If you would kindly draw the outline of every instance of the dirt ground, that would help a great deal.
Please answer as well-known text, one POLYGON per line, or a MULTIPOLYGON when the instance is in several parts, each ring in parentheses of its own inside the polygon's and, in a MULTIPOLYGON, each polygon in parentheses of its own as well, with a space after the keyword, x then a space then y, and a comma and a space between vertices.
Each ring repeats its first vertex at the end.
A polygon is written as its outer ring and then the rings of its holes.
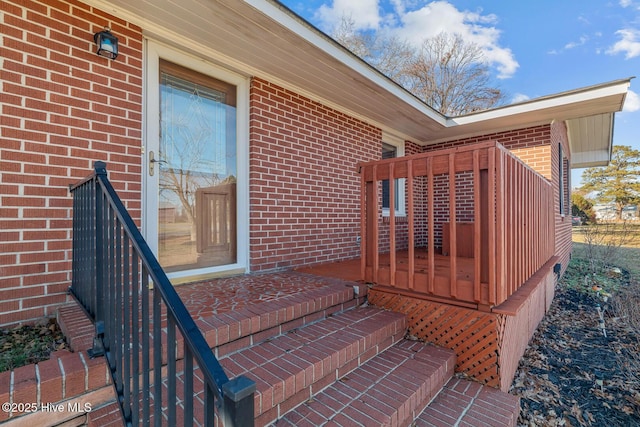
POLYGON ((598 292, 574 288, 563 279, 558 287, 555 299, 550 310, 539 326, 520 364, 510 393, 521 397, 520 426, 640 426, 640 334, 613 310, 610 297, 606 302, 598 292), (598 306, 603 314, 604 324, 598 312, 598 306))

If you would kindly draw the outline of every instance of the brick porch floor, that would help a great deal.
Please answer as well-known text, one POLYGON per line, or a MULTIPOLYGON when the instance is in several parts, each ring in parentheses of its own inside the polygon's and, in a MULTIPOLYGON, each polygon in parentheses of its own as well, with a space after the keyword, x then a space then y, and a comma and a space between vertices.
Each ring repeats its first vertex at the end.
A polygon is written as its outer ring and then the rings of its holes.
MULTIPOLYGON (((350 278, 349 262, 342 265, 325 266, 302 270, 240 276, 178 286, 177 290, 204 335, 230 376, 244 374, 257 381, 258 388, 255 397, 256 425, 315 425, 313 419, 334 425, 408 425, 414 420, 424 425, 444 425, 440 419, 446 415, 468 422, 475 410, 484 413, 505 413, 496 425, 513 427, 518 411, 518 399, 493 389, 452 378, 455 355, 452 351, 402 339, 407 330, 404 315, 361 306, 366 299, 367 286, 327 275, 350 278), (335 404, 335 396, 347 396, 353 400, 335 404), (421 411, 431 400, 431 415, 421 411), (453 392, 468 398, 452 397, 453 392), (412 370, 419 369, 421 373, 412 375, 412 370), (448 383, 440 394, 441 387, 448 383)), ((78 306, 70 305, 60 311, 60 322, 76 346, 74 355, 82 354, 91 341, 92 327, 78 306)), ((93 402, 94 410, 79 421, 92 426, 120 425, 117 406, 103 396, 103 402, 93 402)), ((41 376, 37 376, 18 387, 12 383, 6 399, 14 399, 27 384, 37 390, 41 376)), ((9 419, 7 425, 39 425, 37 420, 28 415, 9 419)), ((49 417, 47 425, 57 425, 68 420, 49 417)), ((193 397, 197 412, 199 399, 193 397)), ((473 422, 464 425, 487 425, 473 422)))

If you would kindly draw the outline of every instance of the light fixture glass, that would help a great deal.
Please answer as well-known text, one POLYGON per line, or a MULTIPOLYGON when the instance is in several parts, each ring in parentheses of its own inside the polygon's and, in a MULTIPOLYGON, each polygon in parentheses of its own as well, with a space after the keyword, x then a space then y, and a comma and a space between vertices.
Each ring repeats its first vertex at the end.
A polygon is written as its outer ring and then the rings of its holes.
POLYGON ((94 40, 97 46, 97 55, 105 57, 111 59, 115 59, 118 55, 118 39, 116 36, 112 35, 109 28, 106 28, 102 31, 94 34, 94 40))

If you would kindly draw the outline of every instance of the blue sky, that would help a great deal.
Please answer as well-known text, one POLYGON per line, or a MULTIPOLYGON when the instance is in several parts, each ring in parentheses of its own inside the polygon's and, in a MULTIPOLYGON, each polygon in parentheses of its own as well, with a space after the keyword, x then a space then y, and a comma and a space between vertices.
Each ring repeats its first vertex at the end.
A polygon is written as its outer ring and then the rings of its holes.
MULTIPOLYGON (((616 114, 614 145, 629 145, 640 150, 640 35, 640 0, 540 0, 534 1, 460 0, 441 1, 407 0, 281 0, 284 4, 329 35, 342 16, 349 16, 360 30, 387 31, 414 43, 444 31, 460 34, 467 40, 475 43, 483 49, 490 65, 495 85, 505 92, 511 103, 628 77, 639 76, 632 81, 623 112, 616 114)), ((572 177, 574 186, 579 184, 582 170, 574 170, 572 177)))

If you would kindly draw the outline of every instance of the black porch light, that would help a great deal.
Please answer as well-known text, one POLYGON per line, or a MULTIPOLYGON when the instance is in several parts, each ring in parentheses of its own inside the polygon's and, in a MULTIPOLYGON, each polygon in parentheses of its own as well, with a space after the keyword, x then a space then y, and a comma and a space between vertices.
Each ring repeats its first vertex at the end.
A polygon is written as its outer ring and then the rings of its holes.
POLYGON ((104 57, 115 60, 118 55, 118 39, 116 36, 112 35, 109 28, 105 28, 104 30, 94 34, 94 40, 96 44, 97 48, 96 54, 104 57))

